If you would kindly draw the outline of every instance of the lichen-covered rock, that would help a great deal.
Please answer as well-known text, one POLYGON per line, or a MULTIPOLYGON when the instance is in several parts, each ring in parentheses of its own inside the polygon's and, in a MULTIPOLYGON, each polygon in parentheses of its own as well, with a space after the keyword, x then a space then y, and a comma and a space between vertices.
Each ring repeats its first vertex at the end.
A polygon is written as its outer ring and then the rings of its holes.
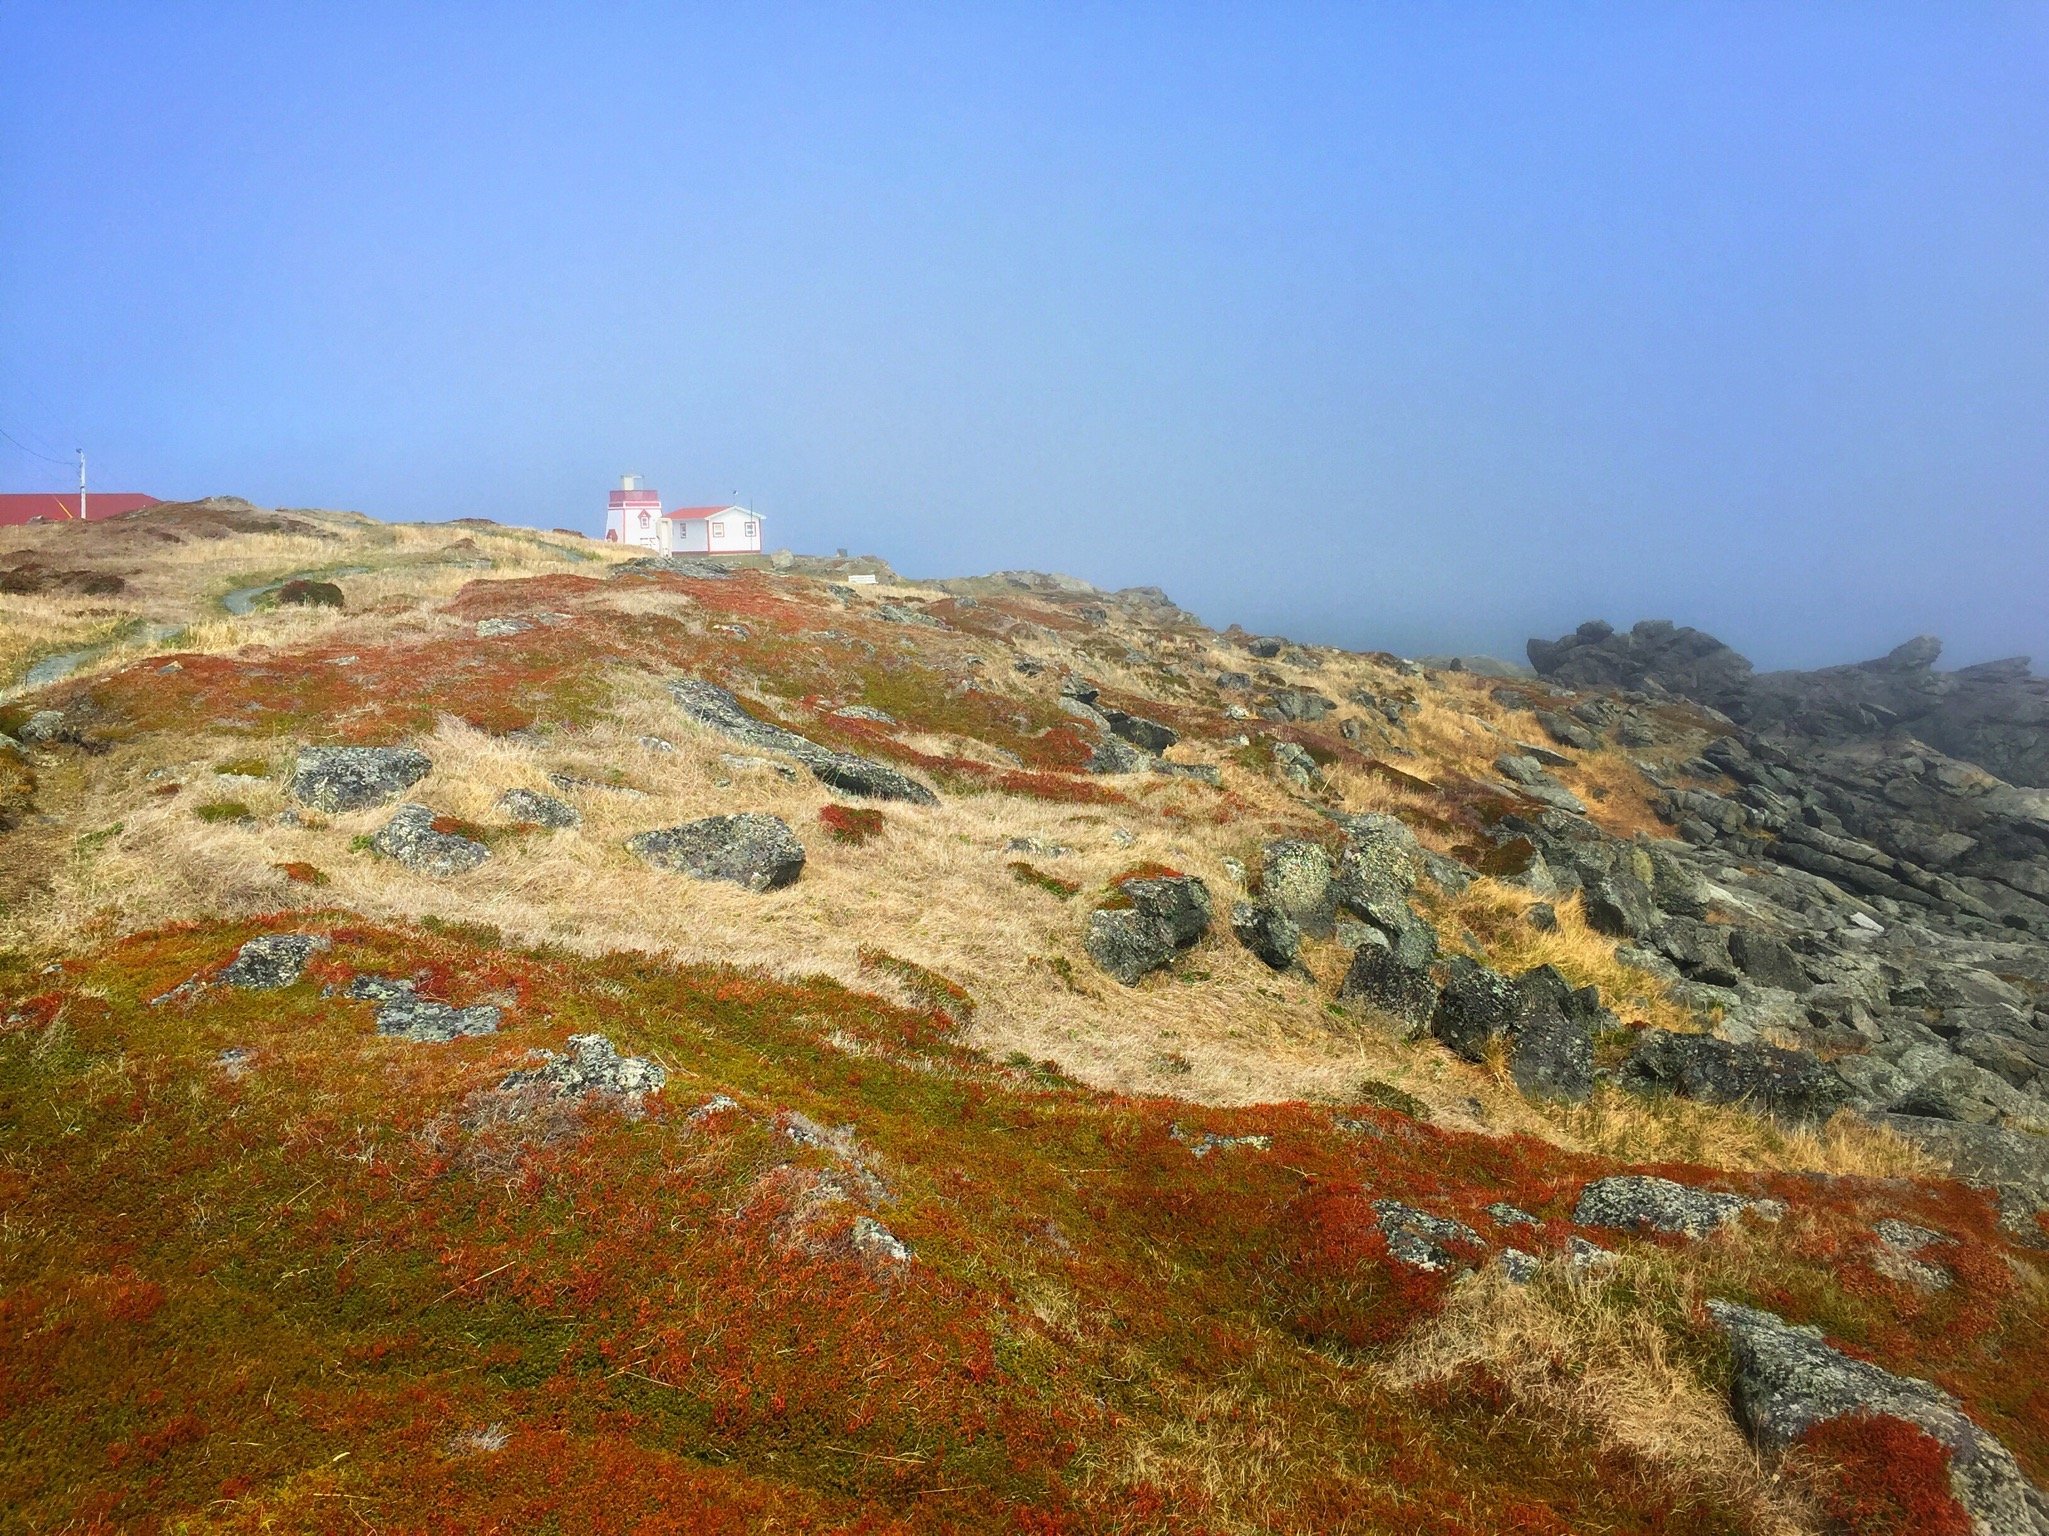
POLYGON ((1155 754, 1163 752, 1178 742, 1179 734, 1164 724, 1114 708, 1098 705, 1098 712, 1117 736, 1145 752, 1155 754))
POLYGON ((1731 957, 1742 972, 1757 984, 1802 993, 1810 991, 1814 984, 1795 952, 1784 940, 1760 930, 1740 927, 1729 930, 1728 946, 1731 957))
POLYGON ((1377 1220, 1391 1257, 1414 1268, 1432 1272, 1441 1272, 1462 1263, 1445 1245, 1455 1245, 1472 1250, 1484 1250, 1487 1244, 1473 1228, 1455 1220, 1434 1216, 1397 1200, 1385 1198, 1374 1201, 1377 1220))
POLYGON ((1925 1380, 1897 1375, 1831 1347, 1818 1328, 1791 1324, 1773 1314, 1722 1300, 1709 1300, 1706 1310, 1730 1340, 1735 1363, 1732 1397, 1737 1418, 1754 1441, 1768 1449, 1783 1449, 1816 1425, 1856 1415, 1895 1418, 1917 1426, 1949 1449, 1950 1490, 1985 1536, 2049 1536, 2049 1501, 2029 1483, 2009 1450, 1969 1418, 1956 1398, 1925 1380))
POLYGON ((498 809, 513 823, 559 830, 577 826, 581 821, 581 814, 573 806, 553 795, 526 788, 514 788, 504 792, 496 802, 498 809))
POLYGON ((378 1034, 423 1043, 444 1044, 460 1038, 496 1033, 502 1017, 500 1008, 482 1004, 464 1008, 417 996, 416 986, 410 979, 360 975, 351 982, 348 996, 377 1002, 376 1027, 378 1034))
POLYGON ((898 800, 921 805, 937 805, 938 797, 923 784, 893 767, 850 753, 830 749, 784 727, 761 720, 749 712, 731 691, 694 679, 679 679, 668 684, 669 692, 686 713, 701 724, 758 749, 778 751, 796 759, 828 786, 859 797, 898 800))
POLYGON ((1656 926, 1658 916, 1649 888, 1631 872, 1619 870, 1604 874, 1583 886, 1583 907, 1588 924, 1597 931, 1615 937, 1643 938, 1656 926))
MULTIPOLYGON (((1924 1071, 1916 1072, 1910 1087, 1888 1107, 1893 1114, 1985 1124, 2001 1123, 2011 1119, 2032 1119, 2030 1101, 1999 1076, 1963 1058, 1951 1058, 1924 1071)), ((1932 1055, 1936 1047, 1923 1048, 1932 1055)))
POLYGON ((1661 1177, 1645 1175, 1619 1175, 1596 1180, 1585 1187, 1572 1215, 1578 1225, 1633 1231, 1652 1231, 1701 1238, 1735 1218, 1742 1212, 1765 1204, 1728 1192, 1703 1190, 1661 1177))
POLYGON ((1271 842, 1263 849, 1259 885, 1262 900, 1312 938, 1329 938, 1334 930, 1336 894, 1333 884, 1334 865, 1328 851, 1314 843, 1295 838, 1271 842))
POLYGON ((806 853, 790 827, 778 817, 757 812, 710 817, 671 828, 643 832, 627 840, 627 849, 653 867, 701 879, 727 881, 760 893, 794 883, 803 869, 806 853))
POLYGON ((1887 1216, 1874 1223, 1874 1234, 1878 1240, 1873 1252, 1873 1266, 1880 1273, 1894 1280, 1915 1284, 1932 1291, 1946 1289, 1954 1278, 1946 1268, 1923 1255, 1924 1250, 1937 1249, 1954 1241, 1940 1232, 1887 1216))
POLYGON ((598 1033, 568 1036, 563 1054, 543 1050, 534 1054, 543 1060, 540 1066, 515 1071, 503 1080, 501 1088, 509 1090, 530 1086, 550 1088, 564 1096, 598 1093, 628 1098, 660 1090, 666 1082, 666 1069, 650 1059, 621 1055, 608 1037, 598 1033))
POLYGON ((1206 883, 1189 875, 1126 880, 1118 887, 1130 906, 1098 909, 1090 915, 1084 935, 1084 949, 1097 966, 1125 985, 1134 985, 1146 975, 1169 964, 1177 953, 1198 941, 1207 932, 1213 911, 1206 883))
POLYGON ((1781 1119, 1800 1122, 1822 1122, 1854 1098, 1854 1091, 1835 1070, 1812 1054, 1758 1043, 1738 1044, 1704 1035, 1690 1035, 1648 1028, 1638 1035, 1634 1050, 1617 1075, 1623 1086, 1639 1092, 1660 1092, 1711 1103, 1748 1103, 1781 1119))
POLYGON ((1517 979, 1516 985, 1526 1004, 1524 1017, 1511 1034, 1509 1066, 1513 1081, 1527 1099, 1582 1103, 1591 1095, 1594 1065, 1593 1036, 1597 1021, 1611 1017, 1600 1007, 1596 988, 1572 989, 1552 967, 1544 966, 1517 979))
POLYGON ((305 805, 329 813, 341 813, 389 802, 431 772, 433 762, 425 753, 409 748, 363 747, 309 747, 299 750, 288 786, 293 797, 305 805))
POLYGON ((1340 1001, 1362 1003, 1392 1017, 1416 1031, 1426 1027, 1438 1000, 1438 987, 1427 965, 1408 964, 1385 944, 1359 945, 1339 991, 1340 1001))
POLYGON ((400 807, 371 840, 375 851, 419 873, 445 877, 472 871, 491 857, 490 850, 483 843, 456 832, 436 830, 437 813, 423 804, 409 803, 400 807))
POLYGON ((1128 742, 1107 734, 1098 744, 1084 764, 1084 771, 1092 774, 1109 775, 1135 773, 1143 770, 1149 762, 1147 755, 1128 742))
POLYGON ((1286 971, 1296 964, 1303 932, 1287 915, 1268 903, 1240 901, 1232 905, 1231 926, 1240 943, 1274 971, 1286 971))
POLYGON ((1407 902, 1425 868, 1424 851, 1409 828, 1392 815, 1352 815, 1339 819, 1347 838, 1335 872, 1336 900, 1342 908, 1367 921, 1383 927, 1397 913, 1407 911, 1407 902))
POLYGON ((1454 956, 1448 964, 1446 980, 1430 1019, 1430 1032, 1453 1052, 1471 1062, 1482 1060, 1488 1043, 1498 1037, 1511 1036, 1529 1018, 1529 1002, 1507 977, 1465 956, 1454 956))
POLYGON ((1660 924, 1650 937, 1656 948, 1674 962, 1685 976, 1711 985, 1726 987, 1735 985, 1741 973, 1731 955, 1728 929, 1686 917, 1673 917, 1660 924))
POLYGON ((330 941, 325 935, 301 934, 266 934, 246 941, 219 979, 227 985, 246 990, 263 991, 278 990, 291 986, 299 980, 313 955, 329 947, 330 941))

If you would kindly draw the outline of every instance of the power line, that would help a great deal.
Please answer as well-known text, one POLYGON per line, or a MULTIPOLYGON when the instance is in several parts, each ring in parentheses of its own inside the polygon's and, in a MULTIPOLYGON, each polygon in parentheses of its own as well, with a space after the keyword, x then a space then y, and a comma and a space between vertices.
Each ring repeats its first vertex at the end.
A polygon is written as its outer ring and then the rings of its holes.
POLYGON ((70 461, 51 457, 37 451, 13 436, 4 429, 0 429, 0 437, 4 439, 29 455, 47 462, 69 468, 70 461))

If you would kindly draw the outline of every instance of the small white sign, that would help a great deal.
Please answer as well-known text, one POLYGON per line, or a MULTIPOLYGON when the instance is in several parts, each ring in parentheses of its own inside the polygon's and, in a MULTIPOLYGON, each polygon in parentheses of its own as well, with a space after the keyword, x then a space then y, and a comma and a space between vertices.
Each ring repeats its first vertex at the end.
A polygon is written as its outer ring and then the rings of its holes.
POLYGON ((853 574, 848 577, 849 585, 866 586, 873 586, 878 584, 878 577, 874 574, 853 574))

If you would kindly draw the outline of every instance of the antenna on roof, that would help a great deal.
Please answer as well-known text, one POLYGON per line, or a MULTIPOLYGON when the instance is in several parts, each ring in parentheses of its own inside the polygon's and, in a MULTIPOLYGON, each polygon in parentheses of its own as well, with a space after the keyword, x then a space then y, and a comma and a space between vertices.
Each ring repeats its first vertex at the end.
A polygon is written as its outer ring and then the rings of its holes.
POLYGON ((79 466, 79 521, 87 521, 87 475, 85 451, 80 447, 77 451, 79 466))

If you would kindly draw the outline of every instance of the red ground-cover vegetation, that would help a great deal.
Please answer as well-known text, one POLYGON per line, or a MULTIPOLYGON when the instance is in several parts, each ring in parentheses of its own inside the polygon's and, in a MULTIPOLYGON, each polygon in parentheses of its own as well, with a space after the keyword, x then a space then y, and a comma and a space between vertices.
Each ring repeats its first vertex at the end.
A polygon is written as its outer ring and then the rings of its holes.
POLYGON ((786 721, 819 741, 919 769, 955 792, 996 791, 1073 804, 1122 804, 1125 796, 1082 771, 1094 747, 1077 723, 1046 702, 976 687, 954 645, 833 607, 753 571, 720 580, 657 574, 623 579, 682 599, 677 613, 624 613, 604 603, 613 583, 569 575, 472 582, 446 606, 466 626, 456 631, 411 625, 399 614, 378 643, 353 638, 226 655, 159 656, 38 700, 81 712, 97 740, 192 728, 323 742, 377 743, 431 730, 444 715, 492 732, 588 722, 604 712, 618 671, 687 675, 800 701, 812 717, 786 721), (901 730, 978 742, 1010 755, 1019 766, 990 762, 966 752, 929 752, 900 739, 901 730), (862 702, 890 713, 898 727, 832 715, 832 703, 862 702), (533 626, 515 635, 478 637, 468 625, 485 618, 525 618, 533 626))
POLYGON ((1831 1532, 1846 1536, 1972 1536, 1973 1522, 1950 1492, 1948 1448, 1915 1426, 1894 1418, 1857 1415, 1816 1424, 1800 1442, 1831 1470, 1823 1508, 1831 1532))
POLYGON ((886 823, 883 814, 879 809, 845 806, 835 802, 820 808, 819 819, 834 841, 860 847, 881 834, 886 823))
MULTIPOLYGON (((988 1065, 957 1042, 972 999, 953 981, 878 952, 872 965, 927 1003, 902 1009, 827 982, 496 948, 480 930, 386 928, 302 918, 333 941, 293 988, 251 995, 216 985, 150 1004, 189 977, 213 977, 256 926, 193 924, 135 937, 47 976, 0 968, 0 1478, 19 1529, 728 1530, 1201 1532, 1235 1530, 1736 1532, 1740 1515, 1563 1427, 1521 1421, 1483 1378, 1416 1395, 1382 1387, 1369 1364, 1437 1308, 1448 1282, 1388 1262, 1371 1201, 1389 1195, 1531 1249, 1561 1245, 1580 1185, 1613 1165, 1528 1140, 1452 1134, 1371 1105, 1218 1109, 1100 1094, 988 1065), (501 1090, 505 1075, 584 1030, 666 1065, 668 1086, 640 1107, 501 1090), (344 983, 362 973, 413 976, 422 997, 506 1006, 501 1033, 437 1046, 381 1037, 344 983), (883 1223, 914 1255, 900 1264, 857 1241, 857 1218, 883 1223), (1257 1495, 1237 1496, 1215 1466, 1263 1464, 1257 1495), (1485 1209, 1506 1199, 1545 1223, 1508 1234, 1485 1209), (1271 1138, 1194 1155, 1192 1134, 1271 1138)), ((1997 1231, 1949 1213, 1960 1296, 1881 1329, 1875 1290, 1861 1346, 1902 1370, 1942 1342, 1948 1382, 2040 1474, 2040 1453, 2011 1421, 2020 1380, 2046 1363, 2040 1332, 1966 1255, 2001 1263, 1997 1231)), ((1945 1186, 1853 1184, 1825 1199, 1796 1179, 1747 1180, 1794 1203, 1784 1252, 1727 1247, 1719 1287, 1844 1327, 1828 1286, 1872 1210, 1951 1206, 1945 1186)))

